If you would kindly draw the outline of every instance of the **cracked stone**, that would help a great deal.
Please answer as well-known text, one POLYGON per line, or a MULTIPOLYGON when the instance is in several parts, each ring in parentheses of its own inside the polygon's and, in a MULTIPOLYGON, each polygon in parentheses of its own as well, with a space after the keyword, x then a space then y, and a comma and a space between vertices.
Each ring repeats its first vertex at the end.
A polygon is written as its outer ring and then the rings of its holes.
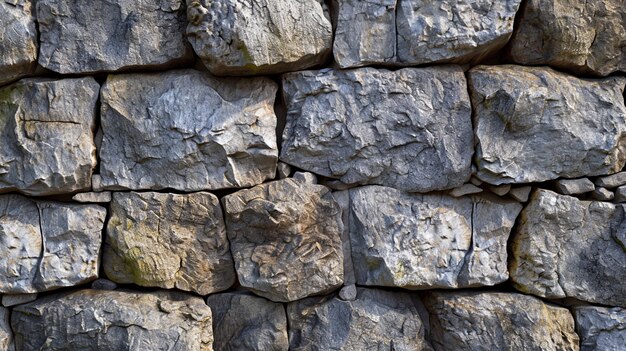
POLYGON ((5 351, 13 351, 15 350, 14 346, 13 333, 11 329, 10 322, 10 310, 2 307, 0 307, 0 350, 5 351))
POLYGON ((620 308, 611 308, 592 306, 578 306, 573 308, 573 311, 576 322, 576 329, 581 339, 580 346, 581 351, 621 350, 626 344, 626 309, 620 308))
POLYGON ((34 71, 37 58, 38 45, 36 24, 33 12, 33 0, 13 0, 11 1, 0 1, 0 37, 2 41, 0 45, 0 85, 10 82, 34 71))

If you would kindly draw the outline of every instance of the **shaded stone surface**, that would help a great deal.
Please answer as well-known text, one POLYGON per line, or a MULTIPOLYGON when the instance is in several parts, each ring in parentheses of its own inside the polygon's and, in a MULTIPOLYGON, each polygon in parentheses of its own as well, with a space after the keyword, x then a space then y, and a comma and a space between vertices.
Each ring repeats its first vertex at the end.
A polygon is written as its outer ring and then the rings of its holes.
POLYGON ((188 38, 195 51, 212 73, 218 75, 245 75, 274 74, 304 69, 325 62, 330 52, 332 44, 332 30, 330 20, 324 15, 323 2, 315 0, 285 0, 281 1, 263 0, 187 0, 189 24, 187 30, 188 38))
POLYGON ((549 65, 577 72, 604 76, 617 71, 626 72, 626 17, 623 0, 585 1, 559 0, 531 0, 527 1, 511 45, 511 54, 515 62, 528 65, 549 65))
POLYGON ((2 305, 6 307, 9 307, 26 303, 36 300, 38 294, 34 293, 30 294, 6 294, 2 295, 2 305))
POLYGON ((267 78, 233 79, 215 79, 204 73, 192 70, 178 70, 161 73, 145 74, 111 75, 102 89, 102 128, 104 133, 100 155, 101 159, 100 172, 103 186, 111 190, 124 189, 138 190, 143 189, 157 190, 169 188, 187 192, 237 187, 249 187, 274 177, 277 163, 276 118, 273 108, 277 85, 267 78))
POLYGON ((99 89, 98 83, 91 76, 86 78, 53 80, 41 78, 25 79, 0 89, 0 168, 0 192, 18 191, 30 195, 49 195, 90 189, 92 172, 96 165, 96 149, 93 139, 93 130, 95 130, 95 112, 99 89))
POLYGON ((497 284, 508 280, 507 263, 507 241, 518 214, 522 208, 520 204, 492 196, 455 198, 436 194, 409 194, 394 189, 377 186, 367 186, 350 190, 350 239, 357 284, 406 288, 410 289, 451 288, 497 284))
POLYGON ((615 194, 611 191, 606 189, 606 188, 599 187, 594 190, 594 191, 592 195, 594 199, 602 201, 608 201, 612 200, 615 196, 615 194))
POLYGON ((623 206, 604 202, 582 201, 570 196, 559 195, 550 191, 538 189, 534 192, 527 207, 522 211, 511 244, 512 257, 509 263, 509 271, 513 285, 521 291, 547 298, 557 298, 572 297, 589 302, 626 307, 626 269, 626 218, 623 206))
POLYGON ((30 0, 4 0, 0 2, 0 33, 1 42, 0 45, 0 85, 4 84, 30 73, 34 70, 37 57, 38 46, 36 25, 34 13, 34 1, 30 0))
POLYGON ((287 332, 287 320, 285 310, 282 304, 269 301, 263 298, 241 293, 225 293, 210 295, 206 300, 212 311, 214 338, 214 349, 226 351, 251 350, 282 351, 287 351, 289 347, 287 332))
POLYGON ((19 195, 0 195, 0 274, 0 293, 32 293, 51 290, 62 287, 73 286, 94 280, 98 277, 99 257, 106 209, 97 205, 82 205, 32 200, 19 195))
POLYGON ((537 298, 521 294, 489 292, 430 292, 423 295, 423 301, 430 314, 431 341, 436 350, 482 350, 486 351, 525 350, 577 351, 579 339, 574 330, 574 320, 567 309, 544 303, 537 298))
POLYGON ((444 66, 435 68, 410 68, 393 71, 364 68, 346 71, 328 70, 297 72, 283 75, 283 83, 288 112, 280 159, 287 163, 323 176, 338 179, 347 184, 379 184, 409 191, 423 192, 453 188, 469 181, 473 141, 470 106, 463 72, 459 66, 444 66))
POLYGON ((624 185, 626 185, 626 172, 620 172, 607 176, 598 178, 595 182, 596 185, 608 188, 615 188, 624 185))
POLYGON ((340 286, 344 278, 341 234, 343 230, 341 209, 334 199, 329 189, 320 185, 305 183, 289 178, 260 185, 225 196, 222 200, 225 211, 227 231, 240 284, 259 295, 275 301, 283 302, 297 300, 310 295, 324 293, 340 286))
POLYGON ((13 333, 11 329, 10 322, 10 312, 7 308, 0 307, 0 350, 7 351, 15 351, 14 346, 13 333))
POLYGON ((581 351, 602 351, 619 350, 626 345, 626 309, 620 308, 610 308, 591 306, 581 306, 572 308, 576 323, 576 330, 581 339, 581 351))
POLYGON ((72 199, 74 201, 84 203, 107 203, 111 201, 112 196, 110 191, 106 191, 104 192, 95 192, 79 193, 73 196, 72 199))
POLYGON ((477 176, 482 180, 492 184, 540 182, 561 177, 568 178, 610 174, 621 170, 626 160, 626 110, 623 94, 626 78, 614 77, 601 80, 584 80, 546 68, 506 65, 502 66, 479 66, 469 70, 469 86, 474 112, 474 125, 477 141, 475 158, 478 169, 477 176))
POLYGON ((93 0, 86 2, 78 0, 37 0, 37 17, 40 34, 40 46, 39 64, 47 69, 60 73, 82 73, 137 68, 138 66, 161 67, 188 59, 192 59, 192 51, 185 38, 186 14, 185 6, 183 0, 164 0, 155 2, 150 0, 93 0))
POLYGON ((425 328, 417 310, 415 298, 403 293, 371 289, 357 288, 357 298, 353 301, 345 301, 333 296, 313 297, 288 304, 287 311, 290 329, 289 333, 290 349, 300 351, 311 350, 377 350, 424 351, 433 349, 425 338, 425 328))
POLYGON ((15 334, 17 350, 66 350, 70 349, 81 350, 113 351, 126 350, 190 350, 211 351, 213 339, 212 335, 211 311, 201 298, 182 293, 161 291, 146 293, 94 290, 87 289, 71 293, 55 294, 15 308, 12 313, 11 324, 15 334))
POLYGON ((556 186, 558 191, 562 194, 569 195, 581 194, 594 191, 595 189, 594 183, 587 178, 582 178, 578 179, 561 179, 556 182, 556 186))

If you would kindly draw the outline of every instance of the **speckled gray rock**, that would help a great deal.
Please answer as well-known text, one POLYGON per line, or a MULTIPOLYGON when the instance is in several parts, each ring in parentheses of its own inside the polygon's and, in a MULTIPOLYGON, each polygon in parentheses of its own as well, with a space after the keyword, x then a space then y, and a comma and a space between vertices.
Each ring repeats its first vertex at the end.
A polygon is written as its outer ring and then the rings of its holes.
POLYGON ((569 195, 582 194, 594 191, 595 189, 594 183, 587 178, 582 178, 578 179, 561 179, 556 182, 556 187, 558 191, 562 194, 569 195))
POLYGON ((78 0, 38 0, 36 5, 40 36, 40 46, 39 64, 46 68, 59 73, 82 73, 135 68, 139 66, 162 67, 192 58, 192 50, 185 40, 186 12, 183 0, 164 0, 155 2, 150 0, 93 0, 86 2, 78 0))
POLYGON ((377 350, 422 351, 433 350, 425 339, 425 329, 417 309, 414 298, 404 293, 371 289, 357 288, 357 296, 355 301, 344 301, 334 296, 314 297, 291 303, 286 307, 289 321, 289 332, 290 350, 299 351, 346 350, 377 350))
POLYGON ((0 37, 0 85, 16 79, 33 71, 37 58, 38 43, 37 42, 37 33, 34 12, 33 0, 4 0, 0 2, 0 37))
POLYGON ((129 193, 114 193, 110 207, 111 213, 106 232, 103 259, 103 267, 107 277, 117 283, 134 283, 141 286, 149 286, 165 288, 176 288, 204 295, 227 289, 235 282, 235 272, 227 238, 221 209, 218 198, 210 193, 172 194, 148 192, 142 193, 131 192, 129 193))
POLYGON ((513 188, 509 191, 509 195, 514 199, 517 201, 522 202, 527 202, 529 198, 532 187, 530 186, 523 186, 521 187, 517 187, 513 188))
POLYGON ((99 258, 102 231, 106 214, 106 209, 97 205, 82 205, 32 200, 19 195, 0 195, 0 258, 0 293, 32 293, 51 290, 62 287, 71 286, 91 281, 98 277, 99 258))
POLYGON ((310 295, 324 293, 340 286, 344 282, 343 257, 341 235, 343 228, 341 209, 334 199, 329 189, 324 186, 300 182, 290 178, 264 184, 226 196, 222 200, 225 211, 227 231, 240 284, 261 296, 280 302, 297 300, 310 295))
POLYGON ((607 176, 598 178, 595 182, 596 185, 601 186, 607 188, 615 188, 626 184, 626 172, 620 172, 607 176))
POLYGON ((610 308, 591 306, 580 306, 573 308, 574 315, 576 323, 576 330, 581 339, 581 351, 615 351, 623 349, 626 344, 626 309, 620 308, 610 308))
POLYGON ((84 203, 107 203, 111 201, 112 196, 110 191, 106 191, 104 192, 93 192, 81 193, 75 194, 72 198, 73 201, 84 203))
POLYGON ((501 66, 478 66, 469 71, 469 84, 474 112, 474 125, 477 141, 475 158, 478 169, 477 176, 482 180, 492 184, 537 182, 555 179, 611 174, 621 170, 626 160, 626 110, 623 95, 626 78, 616 77, 599 80, 584 80, 546 68, 505 65, 501 66))
POLYGON ((545 303, 534 297, 521 294, 489 292, 430 292, 425 294, 422 300, 429 312, 432 343, 437 351, 459 351, 463 350, 484 351, 532 350, 553 351, 579 351, 578 337, 574 330, 574 321, 569 311, 565 308, 545 303))
POLYGON ((615 194, 614 199, 617 202, 626 202, 626 185, 625 187, 624 185, 617 188, 614 193, 615 194))
POLYGON ((158 190, 168 188, 189 192, 193 191, 252 186, 274 178, 277 164, 276 121, 273 105, 277 89, 277 84, 267 78, 233 79, 215 79, 201 72, 192 70, 181 70, 162 73, 146 74, 111 75, 102 89, 102 128, 104 133, 102 142, 100 172, 103 186, 112 190, 128 188, 134 190, 145 189, 158 190))
POLYGON ((592 194, 593 198, 597 200, 604 201, 609 201, 614 199, 615 195, 613 192, 605 188, 599 187, 597 188, 596 188, 592 194))
POLYGON ((581 201, 573 197, 560 195, 547 190, 537 190, 533 194, 527 207, 523 210, 511 242, 512 257, 509 263, 509 272, 514 286, 521 291, 552 299, 570 297, 589 302, 626 307, 626 269, 626 218, 624 206, 603 202, 581 201))
POLYGON ((453 189, 448 194, 454 197, 461 197, 467 195, 482 193, 483 189, 476 186, 470 183, 468 183, 453 189))
POLYGON ((404 190, 421 192, 454 188, 469 180, 471 173, 471 157, 473 150, 473 140, 470 105, 463 72, 459 66, 443 66, 435 68, 409 68, 393 71, 366 68, 344 71, 328 70, 297 72, 284 75, 283 82, 288 112, 281 153, 281 161, 323 176, 339 179, 346 184, 379 184, 404 190))
POLYGON ((604 76, 617 71, 626 72, 626 19, 623 0, 586 1, 568 0, 528 0, 524 11, 519 17, 520 21, 511 44, 511 55, 516 62, 527 65, 546 64, 577 72, 594 74, 604 76))
POLYGON ((281 1, 263 0, 187 0, 189 24, 187 30, 188 38, 194 49, 212 73, 218 75, 244 75, 273 74, 304 69, 324 62, 330 53, 332 42, 332 30, 330 20, 325 16, 322 1, 314 0, 285 0, 281 1))
POLYGON ((90 189, 92 172, 96 165, 96 149, 93 139, 93 131, 95 127, 96 103, 100 86, 92 77, 87 78, 54 80, 46 79, 25 79, 0 89, 0 158, 0 192, 19 191, 29 195, 49 195, 90 189))
POLYGON ((11 329, 10 322, 10 312, 7 308, 0 307, 0 350, 5 351, 13 351, 15 350, 14 346, 13 333, 11 329))
POLYGON ((211 311, 201 298, 178 292, 159 291, 150 293, 93 290, 87 289, 76 292, 52 295, 14 309, 11 318, 11 324, 14 331, 17 350, 84 350, 105 351, 136 350, 187 350, 212 351, 212 332, 211 311))
POLYGON ((287 320, 285 310, 282 304, 269 301, 263 298, 241 293, 225 293, 210 295, 206 300, 212 311, 214 338, 214 345, 215 350, 231 351, 248 350, 271 351, 287 351, 289 347, 287 331, 287 320))
POLYGON ((29 294, 6 294, 2 295, 2 306, 9 307, 26 303, 31 302, 37 299, 38 294, 34 293, 29 294))
POLYGON ((357 284, 415 289, 438 288, 452 288, 498 284, 508 279, 507 264, 507 240, 522 206, 516 202, 503 200, 494 196, 454 198, 446 195, 416 194, 403 193, 395 189, 377 186, 368 186, 350 190, 350 239, 357 284))

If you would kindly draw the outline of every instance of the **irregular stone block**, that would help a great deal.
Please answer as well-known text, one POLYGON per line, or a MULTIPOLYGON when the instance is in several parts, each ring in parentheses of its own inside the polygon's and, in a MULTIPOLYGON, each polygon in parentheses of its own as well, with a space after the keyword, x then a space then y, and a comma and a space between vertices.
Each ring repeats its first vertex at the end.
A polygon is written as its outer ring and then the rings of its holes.
POLYGON ((608 188, 616 188, 623 185, 626 185, 626 172, 620 172, 607 176, 598 178, 595 182, 596 185, 608 188))
POLYGON ((621 350, 626 344, 626 309, 620 308, 610 308, 591 306, 580 306, 573 309, 575 319, 577 332, 581 339, 581 351, 600 351, 621 350))
POLYGON ((552 299, 570 297, 589 302, 626 307, 626 269, 626 219, 624 206, 604 202, 582 201, 570 196, 559 195, 550 191, 539 189, 533 193, 529 203, 521 213, 511 245, 512 258, 509 263, 509 272, 514 286, 520 291, 552 299))
POLYGON ((614 77, 601 80, 584 80, 546 68, 506 65, 502 66, 479 66, 469 70, 469 85, 474 111, 474 127, 477 140, 476 151, 477 176, 482 180, 492 184, 540 182, 560 178, 573 178, 614 173, 622 169, 626 160, 626 108, 623 95, 626 78, 614 77))
POLYGON ((201 298, 182 293, 161 291, 146 293, 95 290, 87 289, 71 293, 55 294, 15 308, 11 317, 11 324, 15 334, 17 350, 83 350, 106 351, 133 350, 188 350, 211 351, 213 339, 212 334, 211 311, 201 298))
POLYGON ((425 351, 433 349, 425 338, 425 330, 413 298, 409 294, 372 289, 357 288, 357 296, 355 301, 344 301, 336 297, 313 297, 287 304, 287 312, 289 323, 290 350, 384 350, 425 351))
POLYGON ((595 187, 594 183, 587 178, 582 178, 578 179, 561 179, 556 182, 556 187, 559 192, 566 195, 584 194, 585 193, 594 191, 595 187))
POLYGON ((330 52, 332 44, 332 30, 330 20, 325 16, 321 1, 313 0, 285 0, 281 1, 263 0, 187 0, 189 25, 187 29, 188 39, 196 52, 210 71, 217 75, 247 75, 274 74, 304 69, 325 62, 330 52))
POLYGON ((574 330, 574 321, 568 309, 544 303, 539 299, 522 294, 487 292, 430 292, 424 295, 423 301, 430 315, 431 341, 436 350, 446 351, 471 350, 488 350, 492 351, 519 350, 579 351, 579 339, 574 330))
POLYGON ((87 78, 54 80, 48 79, 25 79, 0 89, 0 168, 0 192, 18 191, 30 195, 40 196, 87 190, 91 185, 91 176, 96 164, 96 149, 93 139, 95 124, 96 103, 100 87, 92 77, 87 78))
POLYGON ((37 59, 38 44, 37 39, 37 32, 35 18, 33 14, 33 0, 6 0, 0 2, 0 33, 1 42, 0 47, 0 85, 4 84, 30 73, 34 70, 37 59))
POLYGON ((357 284, 415 289, 438 288, 452 288, 498 284, 508 279, 507 264, 507 240, 522 206, 516 202, 503 200, 494 196, 453 198, 445 195, 404 193, 394 189, 377 186, 368 186, 350 190, 350 239, 357 284))
POLYGON ((484 190, 470 183, 467 183, 450 191, 449 194, 450 195, 454 197, 461 197, 467 195, 475 194, 480 193, 484 190))
POLYGON ((297 300, 310 295, 325 293, 338 287, 344 282, 343 257, 341 235, 343 228, 341 209, 334 199, 329 189, 323 186, 301 182, 289 178, 264 184, 226 196, 222 200, 225 211, 227 231, 240 284, 259 295, 275 301, 283 302, 297 300))
POLYGON ((287 332, 287 320, 285 310, 282 304, 269 301, 263 298, 239 293, 225 293, 212 295, 207 298, 207 303, 211 308, 212 312, 214 336, 214 349, 219 350, 229 351, 250 350, 281 351, 287 351, 289 347, 287 332))
POLYGON ((196 193, 182 195, 150 192, 142 193, 114 193, 110 207, 111 215, 107 226, 103 258, 103 266, 107 277, 117 283, 134 283, 141 286, 149 286, 165 288, 176 288, 204 295, 227 289, 235 282, 235 271, 226 235, 222 212, 218 198, 210 193, 196 193))
POLYGON ((560 0, 529 0, 526 4, 511 44, 511 55, 514 61, 526 65, 550 65, 572 71, 604 76, 617 71, 626 72, 626 19, 624 15, 624 0, 584 1, 560 0))
POLYGON ((323 176, 338 179, 347 184, 378 184, 415 192, 450 189, 461 185, 470 179, 473 142, 470 105, 463 72, 459 66, 445 66, 434 68, 410 68, 393 71, 365 68, 347 71, 329 70, 297 72, 284 75, 283 82, 288 112, 281 153, 281 161, 323 176))
POLYGON ((621 186, 616 189, 615 190, 615 195, 614 200, 617 202, 626 202, 626 186, 621 186))
POLYGON ((118 287, 116 283, 107 279, 99 278, 92 282, 91 287, 91 289, 100 290, 114 290, 118 287))
POLYGON ((98 278, 99 256, 106 209, 97 205, 82 205, 32 200, 19 195, 1 195, 0 200, 0 258, 0 293, 8 293, 12 294, 41 292, 88 282, 98 278))
POLYGON ((36 10, 40 34, 40 47, 39 64, 47 69, 60 73, 83 73, 136 68, 137 66, 162 67, 192 58, 192 50, 185 38, 185 6, 183 0, 165 0, 156 2, 149 0, 93 0, 86 2, 78 0, 37 0, 36 10))
POLYGON ((84 203, 106 203, 110 202, 112 197, 110 191, 106 191, 104 192, 95 192, 79 193, 73 196, 72 199, 74 201, 84 203))
POLYGON ((0 350, 7 351, 15 351, 14 344, 13 333, 11 329, 10 322, 10 312, 7 308, 0 307, 0 350))
POLYGON ((615 195, 612 191, 608 190, 605 188, 600 187, 595 189, 592 195, 594 199, 601 201, 608 201, 612 200, 616 196, 615 195))
POLYGON ((509 193, 510 196, 514 199, 520 202, 527 202, 529 197, 532 190, 532 186, 523 186, 521 187, 516 187, 511 189, 509 193))
POLYGON ((252 186, 275 177, 278 152, 276 142, 276 118, 273 108, 277 85, 267 78, 236 79, 215 79, 201 72, 192 70, 181 70, 162 73, 146 74, 111 75, 102 89, 102 128, 104 133, 102 142, 100 171, 103 187, 113 190, 126 189, 138 190, 142 189, 159 190, 169 188, 187 192, 252 186))
MULTIPOLYGON (((2 306, 9 307, 26 303, 36 300, 38 294, 34 293, 32 294, 6 294, 2 295, 2 306)), ((5 349, 0 348, 1 351, 5 349)))

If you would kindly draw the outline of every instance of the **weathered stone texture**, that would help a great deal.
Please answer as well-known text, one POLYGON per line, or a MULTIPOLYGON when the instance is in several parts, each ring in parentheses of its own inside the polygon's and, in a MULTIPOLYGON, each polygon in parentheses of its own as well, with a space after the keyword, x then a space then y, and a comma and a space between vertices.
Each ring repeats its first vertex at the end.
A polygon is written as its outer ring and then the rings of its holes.
POLYGON ((106 351, 135 350, 188 350, 211 351, 213 339, 212 335, 211 311, 201 298, 181 293, 171 293, 160 291, 151 293, 93 290, 82 290, 72 293, 56 294, 15 308, 12 313, 11 324, 14 331, 17 350, 83 350, 106 351))
POLYGON ((515 62, 531 65, 546 64, 577 72, 604 76, 619 71, 626 72, 626 15, 624 0, 583 1, 573 0, 528 0, 525 6, 524 12, 519 16, 520 22, 512 41, 511 54, 515 62))
POLYGON ((93 139, 95 124, 96 103, 100 86, 92 77, 87 78, 54 80, 46 79, 25 79, 0 89, 0 159, 0 192, 19 191, 29 195, 48 195, 89 189, 91 184, 91 176, 96 164, 96 149, 93 139))
POLYGON ((15 351, 14 346, 13 333, 11 329, 10 322, 10 312, 7 308, 0 307, 0 350, 5 351, 15 351))
POLYGON ((289 178, 264 184, 226 196, 222 199, 226 217, 227 232, 231 247, 240 284, 261 296, 280 302, 297 300, 313 294, 320 294, 338 287, 344 282, 343 257, 341 235, 343 228, 341 209, 334 199, 329 189, 323 186, 301 182, 289 178))
POLYGON ((235 282, 234 266, 225 230, 222 211, 217 197, 209 193, 197 193, 181 195, 149 192, 143 193, 114 193, 111 205, 111 213, 106 232, 103 260, 104 270, 108 278, 118 283, 133 283, 143 286, 151 286, 165 288, 176 288, 204 295, 227 289, 235 282))
POLYGON ((278 155, 275 132, 276 122, 273 105, 277 89, 276 84, 267 78, 233 79, 215 79, 194 69, 151 74, 110 75, 102 90, 102 126, 104 134, 100 153, 101 161, 100 170, 103 186, 108 189, 157 190, 169 188, 189 192, 193 191, 252 186, 274 177, 278 155))
POLYGON ((280 160, 297 167, 350 184, 379 184, 404 190, 421 192, 454 188, 469 180, 473 140, 471 121, 471 109, 463 72, 459 66, 442 66, 444 67, 418 69, 410 68, 393 71, 366 68, 345 71, 329 70, 296 72, 284 75, 283 82, 288 111, 280 160))
POLYGON ((454 198, 446 195, 405 193, 394 189, 377 186, 367 186, 350 190, 350 239, 357 284, 415 289, 440 288, 452 288, 498 284, 508 279, 507 264, 507 241, 516 218, 522 207, 519 203, 499 199, 495 197, 470 197, 454 198))
POLYGON ((579 339, 574 330, 574 320, 567 309, 544 303, 539 299, 521 294, 489 292, 430 292, 425 294, 423 301, 430 314, 431 341, 436 350, 449 351, 469 350, 480 351, 530 350, 555 351, 579 351, 579 339))
POLYGON ((209 70, 215 75, 242 75, 273 74, 304 69, 324 62, 330 53, 332 42, 332 30, 330 20, 324 15, 323 2, 315 0, 285 0, 281 1, 263 0, 187 0, 189 25, 187 29, 188 39, 209 70))
POLYGON ((224 293, 209 296, 206 300, 212 311, 214 338, 214 345, 215 350, 232 351, 246 350, 281 351, 287 351, 289 347, 287 331, 287 320, 284 305, 269 301, 263 298, 241 293, 224 293))
POLYGON ((290 303, 287 308, 290 329, 289 333, 290 349, 295 351, 334 350, 386 350, 409 351, 427 351, 432 349, 425 337, 425 329, 415 304, 415 297, 402 293, 371 289, 357 288, 357 296, 355 301, 343 301, 336 297, 313 297, 290 303))
POLYGON ((529 203, 520 216, 519 224, 513 237, 511 246, 512 258, 509 263, 509 272, 514 286, 521 291, 548 298, 557 298, 572 297, 585 301, 609 305, 626 307, 626 250, 626 219, 624 206, 603 202, 581 201, 573 197, 561 195, 545 190, 537 190, 533 194, 529 203))
POLYGON ((622 349, 626 344, 626 309, 620 308, 610 308, 591 306, 580 306, 573 308, 574 315, 576 322, 576 330, 581 339, 581 351, 609 351, 622 349))
POLYGON ((492 184, 537 182, 560 178, 573 178, 614 173, 622 169, 626 160, 626 108, 623 95, 626 78, 614 77, 601 80, 584 80, 546 68, 540 68, 506 65, 502 66, 478 66, 469 71, 469 83, 474 114, 474 125, 477 142, 475 159, 478 169, 477 175, 482 180, 492 184))
POLYGON ((16 79, 33 71, 37 58, 38 43, 37 42, 37 33, 35 19, 33 12, 33 0, 4 0, 0 2, 0 37, 0 85, 16 79))
POLYGON ((97 205, 81 205, 32 200, 19 195, 0 195, 0 264, 0 293, 32 293, 85 283, 98 277, 99 258, 102 231, 106 214, 106 209, 97 205))
POLYGON ((36 5, 40 34, 40 53, 38 61, 43 67, 59 73, 82 73, 102 71, 113 71, 141 66, 164 66, 192 57, 192 51, 185 38, 186 12, 183 0, 164 0, 160 1, 144 0, 92 0, 87 2, 78 0, 38 0, 36 5))

